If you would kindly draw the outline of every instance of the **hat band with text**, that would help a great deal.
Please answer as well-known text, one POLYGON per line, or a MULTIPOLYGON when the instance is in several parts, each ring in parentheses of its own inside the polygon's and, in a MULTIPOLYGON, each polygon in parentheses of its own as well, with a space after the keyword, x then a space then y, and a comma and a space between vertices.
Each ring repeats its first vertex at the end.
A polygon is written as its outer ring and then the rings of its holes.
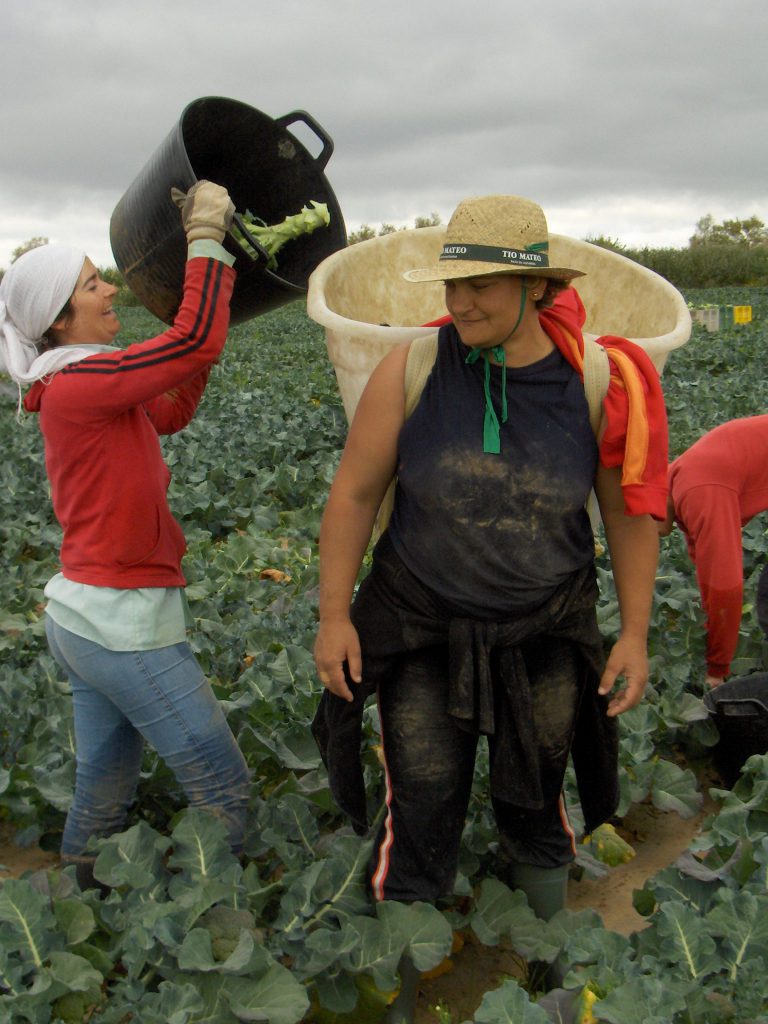
MULTIPOLYGON (((537 251, 540 245, 536 245, 524 250, 482 245, 447 244, 443 248, 439 261, 460 260, 500 263, 515 266, 525 266, 539 268, 548 268, 550 263, 545 252, 537 251)), ((548 243, 541 243, 541 248, 546 248, 548 243)))

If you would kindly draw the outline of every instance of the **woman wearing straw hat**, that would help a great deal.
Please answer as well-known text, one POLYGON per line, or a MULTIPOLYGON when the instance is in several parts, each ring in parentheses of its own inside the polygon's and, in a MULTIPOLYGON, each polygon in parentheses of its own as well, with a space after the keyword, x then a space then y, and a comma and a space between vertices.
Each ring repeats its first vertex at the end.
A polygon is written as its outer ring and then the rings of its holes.
MULTIPOLYGON (((363 700, 378 692, 386 784, 386 806, 368 870, 373 899, 434 900, 452 891, 479 735, 489 737, 491 797, 500 835, 498 876, 524 891, 536 914, 547 919, 562 906, 575 839, 560 795, 569 752, 573 752, 587 829, 611 816, 617 803, 615 716, 639 703, 648 677, 646 639, 658 551, 657 520, 666 514, 666 420, 658 375, 643 350, 620 338, 601 339, 612 360, 598 445, 590 423, 582 380, 584 310, 569 283, 580 271, 560 265, 550 249, 546 221, 540 206, 518 196, 490 196, 463 201, 452 216, 437 265, 405 274, 411 282, 443 280, 450 322, 440 329, 435 362, 412 416, 405 418, 404 381, 408 345, 392 351, 376 368, 359 403, 323 517, 320 540, 320 621, 314 659, 326 690, 314 724, 336 799, 362 832, 366 825, 365 800, 355 747, 363 700), (597 627, 594 540, 584 505, 593 485, 597 492, 620 603, 622 630, 606 661, 597 627), (372 568, 352 601, 355 583, 383 495, 396 473, 397 487, 392 517, 374 551, 372 568)), ((404 991, 389 1017, 409 1021, 413 996, 404 991)), ((407 958, 403 962, 404 988, 408 990, 407 958)))
POLYGON ((235 210, 225 189, 201 180, 184 196, 177 194, 189 248, 182 302, 172 327, 158 337, 121 349, 111 345, 121 326, 111 304, 117 290, 102 279, 85 253, 66 245, 46 245, 25 253, 11 266, 0 284, 0 366, 19 386, 30 385, 23 404, 27 411, 39 414, 54 510, 62 527, 61 570, 47 584, 46 628, 51 651, 70 681, 73 696, 77 763, 75 795, 66 820, 61 850, 63 863, 74 863, 81 887, 93 885, 93 856, 88 840, 120 831, 135 793, 146 739, 175 773, 191 804, 212 810, 226 826, 234 851, 242 847, 249 788, 249 771, 218 703, 187 642, 181 561, 185 546, 182 531, 169 510, 166 495, 170 475, 162 457, 158 435, 177 432, 191 421, 226 339, 235 273, 221 242, 235 210))

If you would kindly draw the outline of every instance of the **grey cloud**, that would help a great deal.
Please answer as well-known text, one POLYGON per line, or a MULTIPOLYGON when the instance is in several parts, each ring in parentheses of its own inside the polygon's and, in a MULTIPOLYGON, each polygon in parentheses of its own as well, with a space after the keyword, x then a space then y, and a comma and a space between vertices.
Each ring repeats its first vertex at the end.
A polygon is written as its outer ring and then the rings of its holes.
POLYGON ((326 171, 349 224, 408 221, 436 210, 445 218, 463 195, 502 190, 530 195, 584 232, 617 234, 619 229, 658 239, 667 218, 669 244, 683 244, 699 215, 768 217, 766 110, 768 77, 763 53, 768 17, 765 0, 674 0, 550 1, 546 6, 491 0, 479 5, 449 5, 431 0, 391 0, 387 5, 360 0, 285 0, 279 5, 256 0, 167 0, 112 0, 108 5, 72 0, 9 0, 3 7, 3 47, 0 80, 4 98, 0 182, 0 256, 34 233, 54 235, 72 227, 71 210, 87 210, 89 224, 102 217, 105 228, 93 235, 97 261, 109 261, 105 229, 114 204, 191 100, 201 95, 232 95, 275 117, 296 109, 307 109, 333 138, 336 148, 326 171), (586 211, 594 211, 595 221, 584 227, 586 211))

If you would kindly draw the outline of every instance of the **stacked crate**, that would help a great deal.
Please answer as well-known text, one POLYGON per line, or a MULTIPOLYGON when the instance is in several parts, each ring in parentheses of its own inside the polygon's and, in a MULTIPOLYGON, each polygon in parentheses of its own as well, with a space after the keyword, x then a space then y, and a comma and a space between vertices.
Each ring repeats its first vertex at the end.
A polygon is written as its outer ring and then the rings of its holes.
POLYGON ((752 307, 748 305, 735 305, 733 306, 711 306, 691 310, 691 314, 694 321, 703 324, 708 331, 713 332, 733 324, 743 324, 752 322, 752 307))

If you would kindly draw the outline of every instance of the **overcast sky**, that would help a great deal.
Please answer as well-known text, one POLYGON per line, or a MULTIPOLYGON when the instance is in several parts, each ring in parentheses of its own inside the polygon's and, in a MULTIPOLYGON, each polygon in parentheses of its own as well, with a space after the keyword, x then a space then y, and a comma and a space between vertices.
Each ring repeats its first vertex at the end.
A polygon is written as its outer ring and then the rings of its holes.
POLYGON ((244 0, 0 0, 2 127, 0 134, 0 266, 8 266, 13 248, 36 234, 83 246, 98 266, 114 265, 107 232, 114 205, 192 100, 206 95, 232 96, 275 118, 297 109, 308 111, 334 141, 335 149, 325 171, 351 231, 362 223, 412 225, 414 217, 437 212, 445 222, 463 197, 495 192, 525 195, 543 204, 552 231, 581 238, 603 235, 630 245, 686 245, 700 217, 709 213, 717 220, 756 215, 768 223, 768 2, 762 0, 551 0, 545 4, 514 0, 244 0))

